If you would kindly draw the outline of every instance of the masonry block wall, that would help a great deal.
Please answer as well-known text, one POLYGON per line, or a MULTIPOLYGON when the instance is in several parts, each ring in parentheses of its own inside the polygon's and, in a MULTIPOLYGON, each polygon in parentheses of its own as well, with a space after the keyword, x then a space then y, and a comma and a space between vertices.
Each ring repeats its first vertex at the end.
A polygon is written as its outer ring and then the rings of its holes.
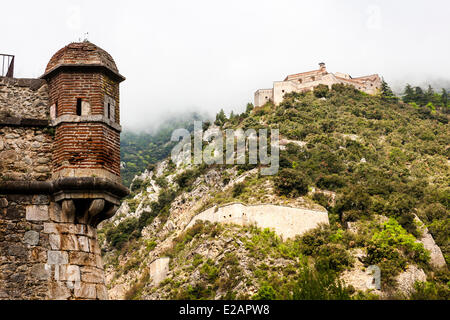
POLYGON ((44 76, 39 79, 22 79, 0 78, 0 299, 108 299, 103 268, 96 228, 99 222, 114 215, 120 203, 120 199, 129 192, 120 182, 120 149, 119 82, 123 80, 109 54, 89 42, 70 44, 56 53, 49 62, 44 76))
POLYGON ((19 79, 0 77, 0 118, 13 117, 23 118, 25 114, 28 118, 39 119, 47 119, 49 115, 49 110, 48 105, 49 97, 48 87, 46 81, 41 79, 19 79))
POLYGON ((0 225, 0 299, 108 299, 105 283, 100 249, 98 245, 96 229, 86 224, 75 223, 72 217, 62 210, 61 205, 53 201, 52 197, 42 194, 27 195, 21 194, 11 194, 0 197, 0 210, 1 214, 0 225))
POLYGON ((52 157, 53 137, 50 130, 46 129, 48 114, 48 88, 44 80, 0 78, 0 181, 10 180, 23 181, 28 181, 32 180, 43 181, 50 179, 52 170, 52 157))

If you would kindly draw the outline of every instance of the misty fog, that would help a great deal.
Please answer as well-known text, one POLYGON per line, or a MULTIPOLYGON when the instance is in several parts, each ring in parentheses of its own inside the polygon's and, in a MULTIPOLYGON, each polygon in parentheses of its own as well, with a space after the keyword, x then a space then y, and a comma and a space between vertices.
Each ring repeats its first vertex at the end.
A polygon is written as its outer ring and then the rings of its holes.
POLYGON ((15 54, 15 77, 38 77, 43 74, 47 62, 56 51, 70 42, 87 39, 108 51, 114 57, 120 72, 128 79, 121 84, 121 114, 122 124, 126 130, 150 129, 170 116, 186 112, 197 111, 214 115, 221 107, 227 112, 242 112, 248 102, 252 102, 254 90, 271 87, 273 81, 281 80, 288 74, 318 69, 317 62, 325 62, 329 72, 344 72, 354 76, 378 73, 391 85, 395 92, 401 92, 405 84, 450 88, 448 54, 450 50, 450 41, 441 35, 450 30, 448 15, 450 5, 449 1, 387 1, 377 0, 319 1, 218 1, 204 0, 182 1, 74 1, 56 2, 46 0, 37 2, 18 1, 2 3, 0 29, 11 31, 2 33, 2 53, 15 54))

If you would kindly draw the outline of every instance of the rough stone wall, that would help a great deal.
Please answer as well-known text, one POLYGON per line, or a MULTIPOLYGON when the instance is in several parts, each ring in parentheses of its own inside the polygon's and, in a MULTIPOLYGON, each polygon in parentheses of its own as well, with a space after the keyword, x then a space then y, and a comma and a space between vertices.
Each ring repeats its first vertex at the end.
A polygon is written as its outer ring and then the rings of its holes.
POLYGON ((320 80, 323 76, 327 74, 327 72, 325 68, 324 69, 314 70, 312 71, 295 74, 289 75, 283 80, 286 81, 296 81, 301 83, 302 82, 308 82, 318 80, 320 80))
POLYGON ((275 106, 282 102, 285 94, 291 92, 299 92, 312 90, 312 89, 320 84, 331 86, 333 84, 338 82, 332 74, 328 74, 313 81, 309 81, 299 82, 294 80, 290 81, 282 81, 274 82, 273 93, 273 99, 275 106))
POLYGON ((63 209, 47 195, 8 195, 0 197, 0 299, 107 299, 107 293, 104 280, 103 267, 95 229, 87 225, 74 223, 74 216, 65 214, 63 209))
POLYGON ((381 81, 378 76, 374 75, 372 80, 367 77, 352 79, 346 79, 337 77, 330 73, 322 76, 317 76, 314 81, 307 81, 299 82, 294 80, 284 81, 279 81, 274 83, 273 92, 273 101, 276 106, 283 101, 283 97, 286 93, 308 91, 313 90, 317 86, 321 84, 326 85, 330 87, 334 84, 340 83, 354 86, 357 89, 370 94, 375 94, 380 87, 381 81))
POLYGON ((34 208, 36 213, 42 211, 39 209, 47 210, 49 203, 48 197, 34 196, 29 196, 11 195, 9 196, 0 196, 0 299, 46 299, 48 295, 48 290, 49 270, 45 267, 46 257, 46 252, 49 246, 48 237, 42 234, 43 228, 43 223, 38 220, 26 220, 27 208, 30 213, 34 208))
POLYGON ((262 106, 266 103, 271 100, 273 100, 273 90, 271 89, 260 89, 256 91, 254 97, 254 106, 257 107, 262 106))
MULTIPOLYGON (((96 230, 87 223, 77 223, 85 213, 83 206, 64 211, 50 194, 37 194, 32 191, 25 191, 20 194, 13 194, 7 190, 5 194, 0 193, 0 299, 107 299, 103 268, 96 230)), ((0 183, 16 181, 18 185, 26 185, 30 183, 49 183, 53 178, 53 153, 55 145, 55 129, 49 125, 49 89, 45 80, 33 79, 16 79, 0 78, 0 183)), ((103 161, 107 166, 112 161, 117 162, 117 166, 111 166, 115 178, 119 177, 119 133, 100 121, 91 123, 87 122, 79 124, 75 123, 69 124, 78 128, 71 137, 72 141, 79 142, 79 152, 89 158, 90 152, 94 150, 95 161, 103 161)), ((99 90, 106 86, 112 95, 118 89, 100 77, 99 90)), ((103 116, 103 97, 97 112, 103 116)), ((70 148, 70 141, 61 141, 70 148)))
POLYGON ((20 79, 0 77, 0 118, 7 117, 32 118, 39 119, 47 119, 49 114, 48 107, 48 88, 45 80, 35 79, 20 79))
POLYGON ((72 43, 60 50, 52 57, 41 79, 17 79, 0 77, 0 299, 107 299, 103 268, 95 227, 103 220, 111 217, 117 210, 120 199, 129 192, 120 182, 120 140, 119 83, 125 79, 119 74, 114 61, 109 53, 89 42, 72 43))
MULTIPOLYGON (((350 76, 339 73, 334 74, 328 73, 324 69, 315 71, 291 75, 290 75, 283 81, 276 81, 273 86, 271 99, 275 105, 277 105, 282 102, 285 94, 292 92, 301 92, 313 90, 317 86, 320 84, 326 85, 330 87, 334 84, 341 83, 351 85, 360 90, 369 94, 375 94, 381 86, 381 78, 377 75, 366 76, 352 79, 350 76), (338 75, 345 76, 346 78, 336 76, 338 75)), ((265 92, 271 89, 260 89, 255 92, 254 102, 255 106, 260 106, 267 102, 263 98, 268 95, 265 95, 265 92)))
POLYGON ((417 241, 423 244, 425 249, 430 251, 430 263, 433 267, 438 268, 445 267, 446 263, 445 258, 439 246, 435 242, 433 236, 430 234, 428 229, 419 218, 416 214, 414 220, 420 227, 422 233, 420 237, 417 241))
POLYGON ((204 211, 193 218, 186 228, 187 229, 191 227, 199 220, 222 223, 231 223, 239 225, 250 225, 254 224, 261 228, 268 228, 273 229, 276 233, 284 238, 292 238, 318 226, 320 223, 329 224, 328 216, 327 212, 273 205, 268 204, 258 205, 245 205, 238 203, 234 203, 219 208, 213 207, 204 211))
POLYGON ((36 180, 41 181, 51 179, 52 163, 52 149, 53 137, 49 128, 30 127, 0 126, 0 179, 5 180, 36 180))

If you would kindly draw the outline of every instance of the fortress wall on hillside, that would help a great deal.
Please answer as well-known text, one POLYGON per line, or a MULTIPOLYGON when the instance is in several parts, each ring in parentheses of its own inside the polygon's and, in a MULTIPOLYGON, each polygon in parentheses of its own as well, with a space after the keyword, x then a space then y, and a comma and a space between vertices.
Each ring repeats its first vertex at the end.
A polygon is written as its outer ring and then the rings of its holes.
POLYGON ((272 101, 274 105, 279 105, 283 100, 285 94, 292 92, 304 92, 313 90, 316 87, 321 84, 330 87, 334 84, 344 84, 353 86, 359 90, 369 94, 376 94, 381 87, 382 81, 380 77, 376 74, 361 77, 353 78, 350 75, 338 72, 334 73, 328 73, 324 63, 319 63, 320 69, 291 75, 289 75, 282 81, 274 81, 272 89, 260 89, 255 92, 254 99, 255 108, 263 105, 270 100, 272 101))
POLYGON ((276 233, 285 239, 289 238, 293 238, 315 228, 320 224, 329 224, 328 213, 323 211, 318 211, 306 209, 281 206, 268 204, 254 205, 245 205, 238 203, 234 203, 217 208, 213 207, 202 212, 193 218, 186 228, 191 228, 198 220, 208 221, 214 223, 229 223, 236 224, 241 226, 256 225, 256 227, 273 229, 276 233))
POLYGON ((273 89, 260 89, 255 92, 254 97, 255 106, 262 106, 268 102, 273 100, 273 89))

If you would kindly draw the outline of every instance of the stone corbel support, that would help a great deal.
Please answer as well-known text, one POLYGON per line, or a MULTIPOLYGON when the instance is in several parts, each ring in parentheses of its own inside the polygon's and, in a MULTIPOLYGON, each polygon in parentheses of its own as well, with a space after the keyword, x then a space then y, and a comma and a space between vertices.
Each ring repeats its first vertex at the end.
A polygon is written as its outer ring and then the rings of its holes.
POLYGON ((78 223, 87 224, 95 228, 101 221, 111 218, 115 213, 118 209, 120 207, 116 205, 103 199, 89 199, 85 198, 83 199, 65 199, 61 201, 61 206, 62 212, 64 216, 65 221, 69 221, 73 223, 78 223))
POLYGON ((122 185, 113 181, 107 179, 94 177, 66 177, 51 181, 0 181, 0 194, 49 194, 61 207, 61 211, 65 222, 90 224, 94 228, 103 220, 111 218, 119 208, 120 200, 129 193, 128 189, 122 185))

